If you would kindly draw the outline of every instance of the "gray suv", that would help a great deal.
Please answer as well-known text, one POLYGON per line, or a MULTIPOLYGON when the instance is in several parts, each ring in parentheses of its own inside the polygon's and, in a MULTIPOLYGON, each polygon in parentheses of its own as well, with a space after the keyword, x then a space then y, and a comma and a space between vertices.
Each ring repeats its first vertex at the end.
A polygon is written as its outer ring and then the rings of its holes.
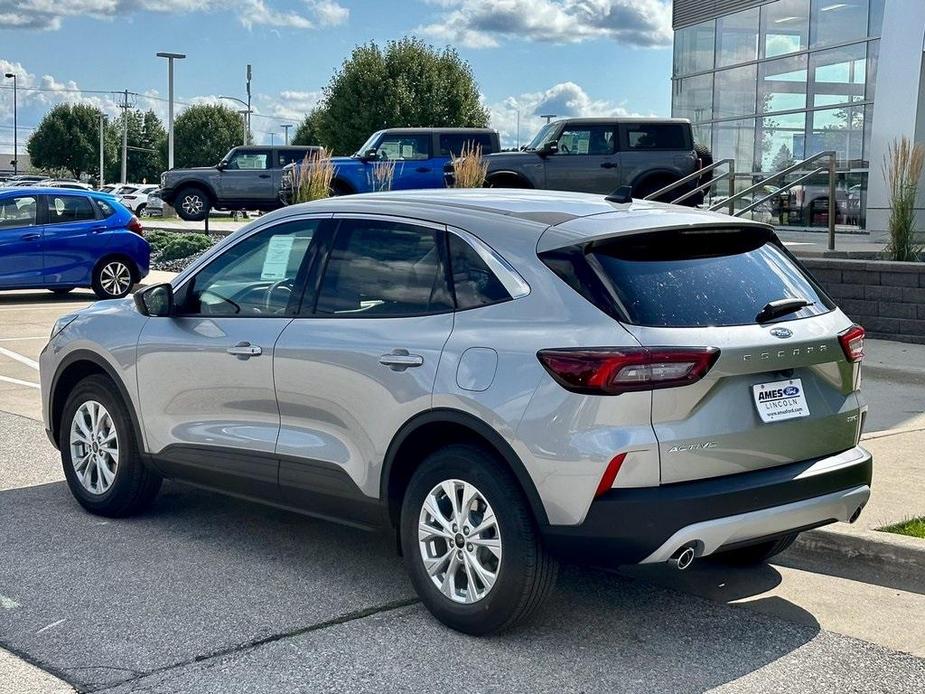
MULTIPOLYGON (((690 122, 682 119, 598 118, 577 118, 551 122, 541 129, 532 141, 520 151, 494 154, 487 157, 488 165, 486 183, 489 187, 546 189, 606 194, 616 191, 619 187, 630 186, 634 197, 642 198, 712 163, 712 158, 707 149, 694 143, 690 122)), ((669 200, 681 196, 687 188, 668 196, 669 200)), ((688 204, 698 204, 702 198, 693 195, 688 204)), ((452 171, 445 168, 448 183, 452 185, 452 171)))
POLYGON ((271 211, 282 206, 279 195, 283 167, 302 161, 308 152, 319 148, 312 146, 244 146, 232 148, 216 166, 171 169, 161 175, 160 196, 163 201, 174 207, 180 218, 189 221, 202 221, 208 216, 210 209, 227 210, 250 210, 271 211))
POLYGON ((717 555, 738 563, 760 562, 785 549, 801 530, 857 518, 870 494, 872 457, 858 444, 867 407, 859 392, 863 331, 838 310, 765 225, 711 213, 647 202, 620 203, 600 196, 526 191, 456 190, 356 195, 297 205, 264 216, 214 247, 168 285, 153 285, 124 300, 102 302, 59 320, 40 359, 44 420, 75 499, 90 512, 118 518, 149 507, 164 476, 364 528, 385 528, 397 535, 413 585, 432 614, 455 629, 480 635, 509 627, 535 610, 554 585, 559 556, 615 563, 670 563, 683 570, 695 557, 717 555))

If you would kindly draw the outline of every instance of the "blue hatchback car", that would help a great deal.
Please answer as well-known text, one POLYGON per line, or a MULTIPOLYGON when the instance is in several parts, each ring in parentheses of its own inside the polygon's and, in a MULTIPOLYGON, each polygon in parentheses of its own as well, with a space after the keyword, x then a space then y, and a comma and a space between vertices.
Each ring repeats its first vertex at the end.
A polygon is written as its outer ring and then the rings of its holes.
POLYGON ((90 287, 102 299, 120 298, 128 294, 134 285, 148 274, 150 251, 139 220, 113 197, 102 193, 55 188, 0 188, 0 289, 25 289, 46 288, 57 293, 65 293, 77 287, 90 287))

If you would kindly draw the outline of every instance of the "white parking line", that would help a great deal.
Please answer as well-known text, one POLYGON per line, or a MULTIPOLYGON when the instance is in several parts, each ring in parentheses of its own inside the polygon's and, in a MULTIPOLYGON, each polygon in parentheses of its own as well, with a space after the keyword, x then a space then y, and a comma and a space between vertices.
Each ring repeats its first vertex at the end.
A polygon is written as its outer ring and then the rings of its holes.
POLYGON ((13 337, 0 338, 0 342, 13 342, 18 341, 41 340, 48 340, 47 334, 42 336, 13 337))
POLYGON ((25 306, 0 307, 0 312, 23 311, 34 311, 43 309, 64 308, 73 308, 77 310, 84 308, 90 305, 89 303, 81 304, 76 303, 68 304, 62 304, 36 304, 25 306))
POLYGON ((32 359, 11 350, 1 347, 0 348, 0 354, 26 365, 35 370, 39 370, 39 366, 38 362, 32 359))
POLYGON ((33 388, 40 389, 40 385, 32 382, 25 381, 18 379, 1 375, 0 376, 0 381, 33 388))

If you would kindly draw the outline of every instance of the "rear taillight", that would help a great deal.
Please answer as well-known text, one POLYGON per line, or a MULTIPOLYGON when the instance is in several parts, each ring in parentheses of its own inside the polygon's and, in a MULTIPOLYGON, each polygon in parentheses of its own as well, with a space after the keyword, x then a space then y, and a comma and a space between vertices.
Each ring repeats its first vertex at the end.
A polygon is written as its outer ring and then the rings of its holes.
POLYGON ((864 342, 865 332, 864 328, 858 325, 855 325, 850 328, 838 336, 841 346, 848 361, 854 363, 861 362, 864 356, 864 342))
POLYGON ((141 236, 144 236, 144 230, 142 225, 140 221, 137 217, 133 215, 130 220, 126 226, 126 229, 135 233, 141 236))
POLYGON ((717 348, 697 348, 653 347, 649 348, 624 348, 554 349, 542 350, 537 355, 540 361, 554 379, 567 390, 578 393, 602 395, 613 395, 625 392, 675 387, 691 384, 703 378, 716 361, 720 352, 717 348))

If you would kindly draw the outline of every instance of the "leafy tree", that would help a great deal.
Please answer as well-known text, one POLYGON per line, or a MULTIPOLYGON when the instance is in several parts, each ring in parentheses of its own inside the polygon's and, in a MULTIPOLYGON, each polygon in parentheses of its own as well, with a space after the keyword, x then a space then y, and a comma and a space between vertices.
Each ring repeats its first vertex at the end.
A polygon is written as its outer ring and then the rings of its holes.
MULTIPOLYGON (((161 173, 166 169, 167 153, 167 133, 161 121, 153 111, 143 112, 135 110, 126 111, 127 125, 127 180, 135 182, 158 182, 161 173)), ((122 118, 118 117, 110 121, 107 130, 105 166, 105 175, 108 182, 121 181, 122 118)))
POLYGON ((789 167, 796 163, 796 161, 790 149, 786 144, 782 144, 780 147, 771 164, 771 171, 780 171, 789 167))
POLYGON ((85 173, 97 173, 99 165, 99 127, 101 113, 99 109, 85 104, 62 104, 55 107, 45 115, 28 142, 27 148, 33 165, 41 169, 63 169, 76 178, 85 173))
POLYGON ((194 105, 183 111, 176 119, 174 124, 175 162, 176 167, 205 166, 217 164, 230 149, 242 143, 244 134, 244 127, 241 115, 231 108, 223 105, 194 105))
POLYGON ((293 137, 290 144, 303 146, 318 145, 322 144, 320 138, 318 128, 318 118, 321 112, 317 108, 310 111, 297 126, 293 137))
POLYGON ((455 126, 484 127, 489 121, 489 112, 480 102, 478 88, 469 65, 451 48, 438 50, 414 37, 407 37, 400 40, 388 42, 383 50, 374 42, 357 46, 325 87, 323 103, 317 111, 317 128, 320 141, 332 148, 336 153, 347 154, 355 152, 373 131, 388 127, 424 127, 455 126))

